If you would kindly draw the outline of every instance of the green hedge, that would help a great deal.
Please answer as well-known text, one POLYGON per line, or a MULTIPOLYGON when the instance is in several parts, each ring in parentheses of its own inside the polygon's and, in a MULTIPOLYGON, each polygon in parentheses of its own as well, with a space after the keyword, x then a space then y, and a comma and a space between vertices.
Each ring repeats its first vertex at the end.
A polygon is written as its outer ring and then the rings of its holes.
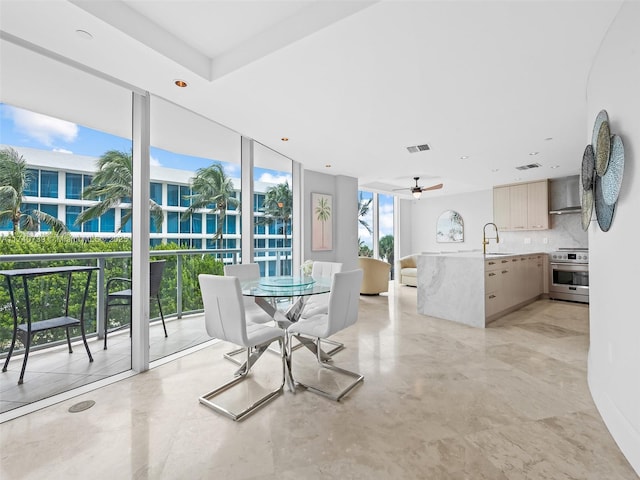
MULTIPOLYGON (((34 237, 19 233, 15 236, 0 236, 0 270, 52 266, 75 265, 96 265, 96 259, 48 261, 6 262, 1 256, 16 254, 33 254, 107 252, 131 252, 131 239, 116 239, 108 241, 100 239, 80 240, 69 236, 52 234, 40 237, 34 237)), ((32 320, 36 321, 62 315, 64 310, 64 299, 66 287, 66 278, 60 274, 29 279, 29 289, 32 320)), ((183 255, 182 288, 183 311, 197 310, 203 308, 197 277, 199 273, 223 274, 223 263, 214 258, 215 251, 210 255, 183 255)), ((176 273, 177 256, 155 256, 151 254, 152 259, 165 259, 167 263, 164 270, 160 296, 165 317, 177 313, 176 273)), ((0 279, 0 353, 8 351, 13 331, 13 321, 10 298, 6 279, 0 279)), ((131 261, 130 257, 105 260, 105 281, 113 277, 131 278, 131 261)), ((93 272, 85 312, 85 325, 88 334, 96 331, 96 272, 93 272)), ((70 315, 78 317, 86 278, 85 274, 77 274, 72 277, 72 286, 69 305, 70 315)), ((66 338, 63 328, 39 333, 34 340, 34 345, 54 342, 66 338)), ((109 328, 128 323, 128 308, 110 310, 109 328)), ((24 289, 21 282, 14 281, 14 294, 17 303, 20 323, 25 315, 24 289)), ((172 243, 153 248, 152 251, 165 250, 186 250, 176 244, 172 243)), ((159 316, 156 302, 151 302, 150 317, 154 318, 159 316)), ((72 336, 80 336, 79 328, 74 330, 72 336)))

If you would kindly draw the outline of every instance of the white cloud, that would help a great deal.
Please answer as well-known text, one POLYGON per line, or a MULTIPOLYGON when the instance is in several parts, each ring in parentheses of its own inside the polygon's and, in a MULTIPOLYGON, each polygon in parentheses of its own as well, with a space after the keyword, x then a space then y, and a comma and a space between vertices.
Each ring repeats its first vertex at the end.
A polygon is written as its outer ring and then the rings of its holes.
POLYGON ((54 148, 53 151, 56 152, 69 154, 73 154, 73 152, 69 150, 61 148, 54 148))
POLYGON ((270 173, 266 172, 259 177, 258 181, 266 183, 276 184, 280 184, 286 182, 291 186, 292 182, 291 181, 291 175, 283 174, 285 175, 274 175, 270 173))
POLYGON ((388 205, 381 205, 379 209, 379 224, 380 236, 388 235, 393 235, 393 204, 388 205))
POLYGON ((241 174, 241 170, 239 165, 233 163, 227 162, 223 162, 222 165, 225 172, 228 176, 233 177, 239 178, 241 174))
POLYGON ((358 237, 359 239, 364 241, 367 243, 371 243, 372 236, 367 229, 363 226, 359 224, 358 225, 358 237))
POLYGON ((159 167, 161 167, 162 166, 159 160, 156 158, 152 156, 150 156, 150 166, 159 167))
POLYGON ((51 147, 56 139, 62 140, 66 142, 73 142, 77 138, 78 132, 78 127, 76 124, 37 113, 11 107, 10 112, 17 130, 23 133, 45 145, 51 147))

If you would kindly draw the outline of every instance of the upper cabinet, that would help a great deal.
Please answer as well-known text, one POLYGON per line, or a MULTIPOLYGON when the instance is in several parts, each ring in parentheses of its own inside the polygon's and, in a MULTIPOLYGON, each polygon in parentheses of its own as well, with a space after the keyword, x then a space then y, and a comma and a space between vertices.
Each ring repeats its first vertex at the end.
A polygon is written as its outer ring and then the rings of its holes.
POLYGON ((501 231, 543 230, 549 228, 549 186, 548 179, 534 182, 499 186, 493 188, 494 199, 493 203, 494 213, 494 221, 501 231))

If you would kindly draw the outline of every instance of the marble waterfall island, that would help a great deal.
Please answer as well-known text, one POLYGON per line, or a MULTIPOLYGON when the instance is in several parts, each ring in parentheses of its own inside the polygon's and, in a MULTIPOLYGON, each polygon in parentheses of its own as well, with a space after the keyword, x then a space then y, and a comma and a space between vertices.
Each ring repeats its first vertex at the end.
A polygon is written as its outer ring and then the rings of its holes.
POLYGON ((483 254, 479 252, 462 252, 458 253, 425 254, 418 256, 417 293, 417 307, 418 313, 483 328, 490 322, 539 298, 543 292, 543 274, 546 257, 544 253, 510 254, 483 254))

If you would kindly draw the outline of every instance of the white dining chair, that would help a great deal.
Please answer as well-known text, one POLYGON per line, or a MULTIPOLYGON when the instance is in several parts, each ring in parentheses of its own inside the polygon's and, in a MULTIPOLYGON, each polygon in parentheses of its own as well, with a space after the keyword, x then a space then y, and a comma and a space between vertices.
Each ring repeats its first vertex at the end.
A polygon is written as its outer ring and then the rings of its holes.
POLYGON ((201 274, 198 276, 204 307, 206 332, 212 337, 233 343, 244 348, 247 354, 245 362, 235 374, 235 378, 199 398, 200 403, 236 421, 247 416, 283 392, 285 381, 285 330, 266 325, 268 314, 264 312, 247 314, 238 277, 201 274), (251 369, 273 341, 279 341, 282 364, 282 382, 278 388, 268 393, 237 413, 212 401, 213 398, 230 389, 246 379, 251 369), (259 314, 262 318, 254 316, 259 314))
MULTIPOLYGON (((306 302, 300 318, 309 318, 316 315, 328 312, 330 293, 311 295, 306 302)), ((342 271, 343 264, 338 262, 314 261, 312 265, 311 277, 317 280, 326 280, 331 281, 334 274, 342 271)), ((329 350, 325 351, 326 355, 331 356, 337 353, 345 348, 343 343, 327 339, 323 342, 334 346, 329 350)))
POLYGON ((315 350, 306 344, 307 348, 315 352, 318 363, 321 368, 335 371, 354 378, 354 381, 337 393, 326 391, 319 387, 297 381, 293 372, 293 349, 289 350, 289 360, 291 367, 291 372, 296 385, 300 385, 311 391, 328 397, 334 400, 339 401, 365 379, 362 375, 329 364, 321 354, 321 339, 326 339, 332 335, 356 323, 358 317, 359 293, 363 273, 361 269, 347 272, 340 272, 333 275, 328 308, 328 312, 299 320, 288 327, 287 332, 289 339, 288 345, 291 345, 291 338, 296 337, 300 341, 304 343, 302 335, 316 339, 315 350))
MULTIPOLYGON (((329 299, 330 293, 310 296, 305 305, 300 318, 308 318, 318 314, 327 313, 328 309, 329 299)), ((325 279, 330 281, 334 273, 341 272, 343 264, 338 262, 313 261, 312 268, 311 277, 317 280, 325 279)))
MULTIPOLYGON (((248 281, 259 280, 260 276, 260 269, 258 263, 247 263, 245 264, 230 264, 224 266, 224 275, 238 278, 240 282, 248 281)), ((260 306, 255 303, 255 297, 243 296, 243 300, 245 305, 245 312, 249 313, 248 318, 250 322, 257 323, 266 323, 273 321, 273 317, 261 315, 265 312, 260 306)), ((224 358, 240 366, 243 362, 235 357, 245 350, 241 348, 230 351, 224 354, 224 358)))

